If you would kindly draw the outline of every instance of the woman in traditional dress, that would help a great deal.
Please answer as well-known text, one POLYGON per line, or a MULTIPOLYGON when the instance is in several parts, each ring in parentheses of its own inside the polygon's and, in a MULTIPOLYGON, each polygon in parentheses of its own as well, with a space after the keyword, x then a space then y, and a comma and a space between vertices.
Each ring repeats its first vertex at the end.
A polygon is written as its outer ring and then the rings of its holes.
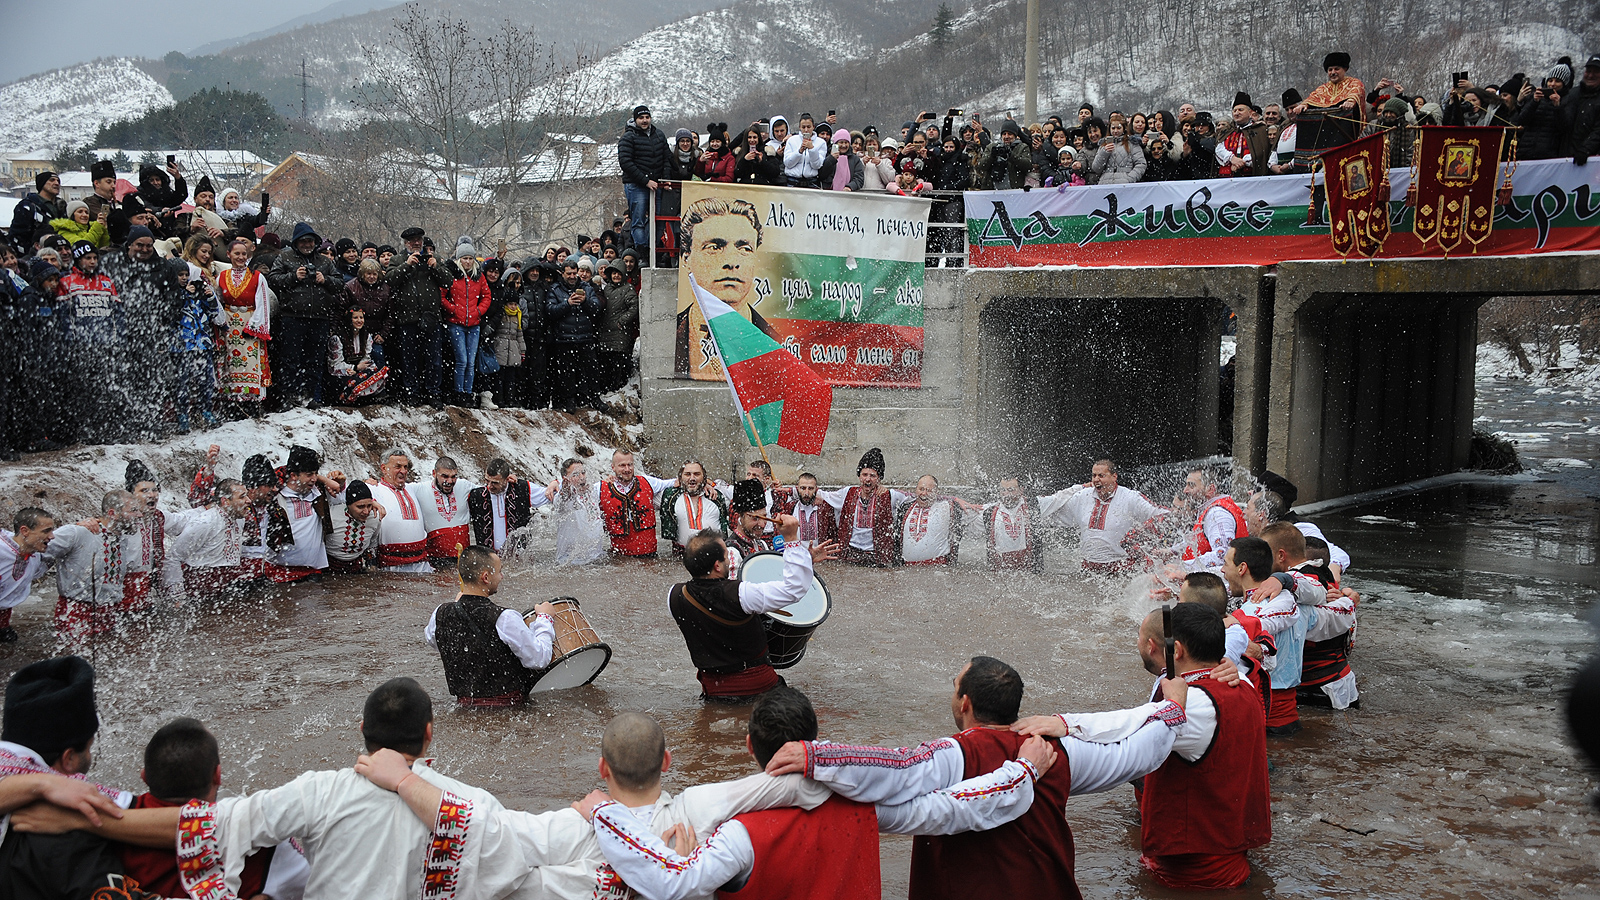
POLYGON ((373 360, 374 337, 366 328, 366 312, 359 306, 353 306, 348 310, 345 327, 336 329, 330 334, 328 364, 329 373, 339 385, 337 404, 341 406, 349 406, 372 401, 381 395, 386 385, 389 369, 373 360))
POLYGON ((222 350, 219 366, 220 393, 225 399, 252 405, 243 408, 255 416, 272 380, 266 346, 271 334, 271 308, 274 298, 264 276, 249 267, 253 248, 251 242, 241 238, 230 244, 228 255, 231 266, 217 276, 217 288, 227 319, 222 329, 222 350))

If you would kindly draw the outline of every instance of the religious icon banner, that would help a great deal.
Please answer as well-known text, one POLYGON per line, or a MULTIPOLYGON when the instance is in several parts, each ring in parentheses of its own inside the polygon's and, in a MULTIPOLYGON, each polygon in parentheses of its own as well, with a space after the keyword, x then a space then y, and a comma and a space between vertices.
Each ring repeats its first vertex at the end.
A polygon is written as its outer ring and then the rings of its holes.
POLYGON ((681 246, 674 359, 676 377, 721 382, 725 379, 705 317, 695 299, 694 286, 721 300, 833 386, 918 388, 922 382, 924 262, 930 201, 898 196, 707 182, 684 182, 682 186, 681 246))
POLYGON ((1503 128, 1454 126, 1419 128, 1420 140, 1415 152, 1416 191, 1413 233, 1425 247, 1431 246, 1447 254, 1469 250, 1476 251, 1491 235, 1494 222, 1501 153, 1506 134, 1503 128))
POLYGON ((1378 132, 1320 155, 1320 160, 1325 177, 1330 233, 1334 249, 1343 258, 1353 253, 1369 258, 1379 254, 1390 233, 1388 171, 1385 163, 1388 153, 1389 132, 1378 132))
MULTIPOLYGON (((1058 190, 966 192, 970 264, 979 267, 1058 265, 1091 266, 1151 266, 1269 265, 1292 260, 1340 260, 1329 238, 1329 222, 1324 208, 1309 222, 1310 174, 1074 187, 1058 190)), ((1514 172, 1511 203, 1496 208, 1492 230, 1477 247, 1478 255, 1509 255, 1600 250, 1600 161, 1577 167, 1568 159, 1521 161, 1514 172)), ((1376 258, 1439 257, 1445 254, 1435 241, 1424 245, 1413 232, 1413 209, 1403 202, 1412 177, 1409 168, 1388 171, 1392 194, 1387 205, 1391 233, 1376 258)), ((1492 203, 1497 154, 1490 148, 1482 157, 1481 177, 1492 203)))

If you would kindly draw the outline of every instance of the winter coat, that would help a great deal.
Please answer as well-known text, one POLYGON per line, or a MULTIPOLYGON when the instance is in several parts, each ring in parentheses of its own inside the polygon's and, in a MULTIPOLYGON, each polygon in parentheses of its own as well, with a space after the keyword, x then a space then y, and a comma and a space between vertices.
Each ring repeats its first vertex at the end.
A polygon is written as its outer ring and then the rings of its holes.
POLYGON ((764 152, 758 160, 747 160, 743 153, 737 154, 733 181, 741 184, 778 185, 783 183, 782 167, 779 159, 764 152))
POLYGON ((93 219, 86 225, 80 225, 72 218, 57 218, 50 221, 49 225, 52 230, 71 244, 81 241, 87 241, 100 250, 106 247, 111 243, 107 225, 93 219))
POLYGON ((1518 110, 1514 122, 1523 129, 1519 138, 1518 156, 1524 159, 1539 159, 1554 158, 1562 155, 1563 119, 1562 108, 1551 102, 1548 98, 1536 101, 1532 99, 1518 110))
MULTIPOLYGON (((528 277, 539 272, 537 268, 526 274, 521 296, 524 313, 523 328, 527 344, 531 352, 539 351, 549 334, 549 315, 547 311, 549 298, 552 291, 552 285, 540 278, 528 277)), ((549 263, 540 263, 539 266, 549 266, 549 263)))
POLYGON ((840 156, 829 156, 824 162, 819 172, 819 184, 821 188, 831 190, 836 173, 839 159, 844 159, 850 171, 850 177, 847 186, 851 192, 860 192, 864 184, 864 169, 860 157, 853 152, 840 156))
POLYGON ((1125 147, 1121 141, 1113 141, 1101 146, 1096 154, 1092 169, 1099 177, 1099 184, 1118 184, 1137 183, 1143 176, 1146 164, 1142 149, 1130 142, 1125 147))
POLYGON ((707 182, 732 183, 735 179, 736 166, 738 161, 734 154, 725 151, 713 153, 707 150, 698 160, 695 167, 695 175, 707 182))
POLYGON ((1217 178, 1217 161, 1215 157, 1216 139, 1214 135, 1200 137, 1191 135, 1189 142, 1190 155, 1180 163, 1185 173, 1184 178, 1190 180, 1217 178))
POLYGON ((1600 155, 1600 89, 1589 89, 1579 83, 1562 99, 1561 104, 1565 126, 1561 155, 1575 158, 1600 155))
POLYGON ((176 234, 177 226, 176 209, 188 201, 188 188, 182 174, 172 177, 163 169, 154 165, 142 165, 139 172, 139 189, 135 192, 152 214, 157 214, 163 229, 169 234, 176 234), (170 182, 166 187, 158 187, 155 181, 157 177, 170 182), (173 210, 164 216, 158 215, 162 209, 173 210))
POLYGON ((188 264, 180 260, 166 260, 156 256, 147 261, 133 260, 126 251, 114 251, 103 255, 102 270, 112 279, 125 308, 128 344, 147 352, 156 351, 165 354, 182 320, 184 306, 189 296, 184 286, 188 276, 188 264))
POLYGON ((868 192, 885 192, 895 185, 895 172, 892 159, 881 155, 874 163, 863 159, 863 181, 862 190, 868 192))
MULTIPOLYGON (((608 282, 603 288, 605 301, 603 313, 597 335, 597 348, 624 354, 632 353, 633 334, 638 325, 639 313, 639 297, 633 287, 625 281, 614 286, 608 282)), ((621 266, 616 264, 615 269, 621 270, 621 266)), ((608 264, 607 269, 614 268, 608 264)))
POLYGON ((650 180, 660 180, 666 177, 667 161, 670 150, 665 135, 653 123, 647 130, 641 131, 636 124, 630 123, 625 129, 618 143, 618 161, 625 182, 644 188, 650 180))
POLYGON ((441 290, 448 288, 453 280, 446 260, 437 258, 437 264, 430 267, 425 256, 420 256, 416 263, 409 262, 409 256, 397 258, 402 261, 390 267, 385 274, 385 282, 390 288, 388 315, 390 327, 397 325, 438 328, 442 318, 441 290))
POLYGON ((1162 157, 1147 156, 1145 171, 1142 177, 1142 182, 1157 182, 1179 180, 1183 178, 1183 164, 1171 154, 1171 146, 1162 157))
POLYGON ((669 152, 662 177, 670 181, 689 181, 693 180, 698 162, 692 151, 688 160, 684 160, 674 148, 669 148, 669 152))
POLYGON ((501 367, 516 367, 522 364, 527 354, 527 341, 524 331, 525 312, 518 296, 509 292, 504 292, 495 301, 493 307, 495 325, 491 339, 491 346, 497 362, 501 367))
POLYGON ((92 193, 83 199, 90 212, 91 221, 96 221, 102 208, 109 208, 108 217, 108 233, 111 244, 120 245, 125 243, 127 234, 131 226, 127 213, 118 201, 110 201, 92 193))
POLYGON ((957 152, 952 154, 941 154, 938 168, 934 172, 931 180, 936 190, 943 191, 965 191, 971 189, 973 181, 973 171, 970 158, 966 153, 957 152))
POLYGON ((389 308, 390 288, 381 278, 375 285, 370 285, 358 278, 345 284, 345 309, 360 308, 365 314, 365 331, 384 341, 388 341, 389 327, 389 308))
POLYGON ((269 286, 278 296, 277 314, 289 317, 334 321, 340 318, 336 309, 336 299, 345 289, 344 279, 339 275, 332 262, 314 253, 304 257, 291 245, 280 252, 267 276, 269 286), (302 266, 306 267, 306 275, 303 280, 296 277, 297 270, 302 266), (323 281, 319 284, 316 280, 317 273, 322 273, 323 281))
POLYGON ((1031 149, 1025 141, 1016 140, 1008 145, 1002 140, 982 147, 973 159, 974 180, 973 190, 993 190, 996 186, 996 171, 1007 171, 1008 186, 1014 189, 1022 187, 1032 166, 1031 149))
POLYGON ((452 262, 451 267, 454 278, 448 286, 441 289, 440 294, 445 320, 448 324, 469 327, 480 325, 491 304, 491 292, 480 268, 475 276, 469 276, 452 262))
POLYGON ((47 200, 34 191, 17 204, 14 210, 9 232, 13 242, 22 254, 26 255, 36 240, 50 231, 52 220, 66 218, 66 201, 58 196, 55 201, 47 200))
POLYGON ((601 303, 592 285, 584 282, 569 287, 564 281, 558 281, 550 291, 546 306, 551 341, 558 344, 579 344, 594 342, 601 313, 601 303), (581 291, 584 295, 582 302, 577 305, 570 304, 569 299, 573 294, 581 291))

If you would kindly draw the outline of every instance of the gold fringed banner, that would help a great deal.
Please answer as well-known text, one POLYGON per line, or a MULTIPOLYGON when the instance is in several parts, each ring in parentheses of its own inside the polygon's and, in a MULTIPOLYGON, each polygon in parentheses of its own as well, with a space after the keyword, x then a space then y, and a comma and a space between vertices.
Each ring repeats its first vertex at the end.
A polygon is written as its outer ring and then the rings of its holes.
POLYGON ((1424 248, 1433 243, 1447 255, 1469 245, 1475 253, 1492 232, 1497 196, 1498 169, 1507 129, 1498 127, 1450 126, 1421 128, 1416 157, 1416 203, 1413 232, 1424 248))
POLYGON ((1388 170, 1387 166, 1389 131, 1381 131, 1321 154, 1329 213, 1330 233, 1334 249, 1343 259, 1354 253, 1369 259, 1380 253, 1390 233, 1388 170))

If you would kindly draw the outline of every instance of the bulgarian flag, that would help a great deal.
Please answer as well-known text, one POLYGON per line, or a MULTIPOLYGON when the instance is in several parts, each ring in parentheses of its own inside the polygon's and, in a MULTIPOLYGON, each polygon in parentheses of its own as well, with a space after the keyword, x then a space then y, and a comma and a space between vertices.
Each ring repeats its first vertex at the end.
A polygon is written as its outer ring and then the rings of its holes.
POLYGON ((832 387, 810 368, 724 302, 699 287, 689 275, 691 289, 709 328, 710 334, 751 445, 774 444, 802 454, 820 455, 831 412, 832 387))

